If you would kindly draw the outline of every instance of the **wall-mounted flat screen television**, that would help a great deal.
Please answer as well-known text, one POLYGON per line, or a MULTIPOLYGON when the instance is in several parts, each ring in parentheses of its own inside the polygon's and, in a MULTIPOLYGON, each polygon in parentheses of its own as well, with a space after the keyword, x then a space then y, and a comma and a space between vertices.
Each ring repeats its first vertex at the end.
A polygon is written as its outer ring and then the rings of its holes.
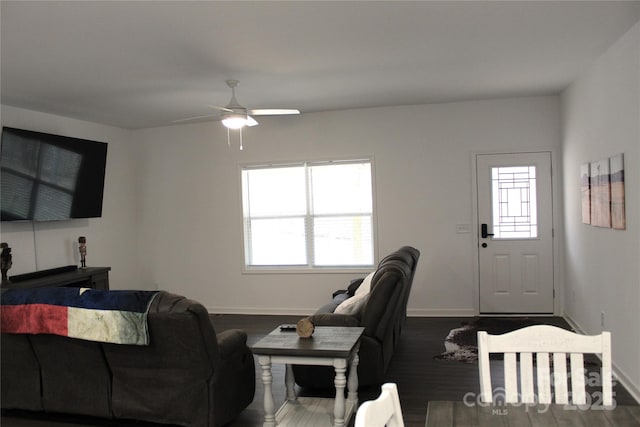
POLYGON ((0 157, 0 208, 2 221, 43 221, 98 217, 102 215, 104 184, 107 154, 107 143, 87 140, 7 127, 3 127, 2 131, 0 157))

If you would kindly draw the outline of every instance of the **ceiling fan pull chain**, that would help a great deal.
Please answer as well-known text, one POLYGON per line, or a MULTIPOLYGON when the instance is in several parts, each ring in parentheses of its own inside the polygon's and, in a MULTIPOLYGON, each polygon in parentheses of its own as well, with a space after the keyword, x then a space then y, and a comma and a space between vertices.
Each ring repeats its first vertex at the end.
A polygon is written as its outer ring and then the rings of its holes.
POLYGON ((243 150, 243 145, 242 132, 242 128, 239 129, 240 145, 240 150, 243 150))
POLYGON ((227 134, 228 146, 230 149, 230 130, 231 129, 227 128, 227 134))

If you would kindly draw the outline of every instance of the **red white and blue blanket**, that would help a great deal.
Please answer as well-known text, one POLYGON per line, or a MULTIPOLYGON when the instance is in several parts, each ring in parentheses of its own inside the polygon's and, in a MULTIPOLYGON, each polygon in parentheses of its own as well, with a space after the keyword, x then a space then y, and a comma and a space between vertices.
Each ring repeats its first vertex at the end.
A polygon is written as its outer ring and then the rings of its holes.
POLYGON ((123 344, 149 345, 149 334, 147 322, 148 310, 158 291, 108 291, 83 288, 59 288, 15 289, 3 290, 1 297, 1 333, 52 334, 93 341, 123 344))

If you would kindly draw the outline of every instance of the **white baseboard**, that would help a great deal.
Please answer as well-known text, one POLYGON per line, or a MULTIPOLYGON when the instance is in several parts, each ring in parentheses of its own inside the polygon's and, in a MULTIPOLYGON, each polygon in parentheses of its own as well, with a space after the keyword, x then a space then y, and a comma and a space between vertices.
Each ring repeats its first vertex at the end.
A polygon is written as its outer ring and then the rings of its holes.
POLYGON ((411 308, 407 310, 407 316, 410 317, 474 317, 476 314, 475 310, 466 308, 411 308))
POLYGON ((407 309, 407 317, 472 317, 476 316, 474 309, 458 308, 452 308, 448 309, 407 309))
MULTIPOLYGON (((616 380, 621 383, 633 398, 640 404, 640 388, 633 383, 625 373, 617 366, 612 359, 612 368, 613 374, 616 380)), ((582 334, 586 334, 585 330, 575 320, 565 313, 563 317, 575 331, 582 334)))
MULTIPOLYGON (((308 316, 314 313, 319 308, 313 307, 298 309, 285 308, 243 307, 222 307, 208 306, 207 311, 212 314, 231 314, 254 315, 293 315, 308 316)), ((476 312, 472 309, 408 309, 407 316, 410 317, 474 317, 476 312)))

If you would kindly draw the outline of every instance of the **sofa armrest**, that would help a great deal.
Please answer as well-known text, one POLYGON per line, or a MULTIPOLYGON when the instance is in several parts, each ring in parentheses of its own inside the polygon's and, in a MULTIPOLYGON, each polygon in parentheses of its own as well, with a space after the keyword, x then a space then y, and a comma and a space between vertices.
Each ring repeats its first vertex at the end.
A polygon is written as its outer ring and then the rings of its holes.
POLYGON ((360 320, 358 316, 342 314, 329 313, 325 314, 316 314, 309 317, 315 326, 346 326, 353 327, 360 326, 360 320))
POLYGON ((220 353, 220 358, 225 359, 239 350, 246 348, 247 335, 245 331, 238 329, 230 329, 216 334, 218 345, 218 349, 220 353))

